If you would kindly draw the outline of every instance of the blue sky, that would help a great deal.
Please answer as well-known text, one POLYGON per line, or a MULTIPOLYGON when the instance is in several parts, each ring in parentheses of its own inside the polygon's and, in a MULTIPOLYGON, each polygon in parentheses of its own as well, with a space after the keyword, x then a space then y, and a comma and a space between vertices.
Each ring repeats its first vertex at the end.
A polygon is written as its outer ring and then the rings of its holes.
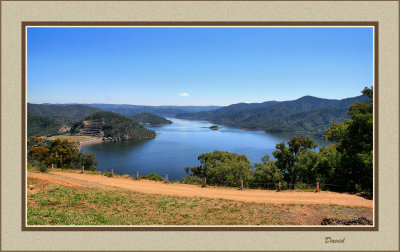
POLYGON ((216 27, 133 27, 111 28, 100 27, 94 28, 48 28, 28 27, 27 43, 28 103, 97 103, 151 105, 227 105, 242 102, 261 102, 271 100, 292 100, 308 95, 324 98, 340 99, 359 95, 362 88, 373 85, 373 29, 368 27, 356 27, 352 28, 336 27, 325 28, 251 27, 224 28, 216 27))

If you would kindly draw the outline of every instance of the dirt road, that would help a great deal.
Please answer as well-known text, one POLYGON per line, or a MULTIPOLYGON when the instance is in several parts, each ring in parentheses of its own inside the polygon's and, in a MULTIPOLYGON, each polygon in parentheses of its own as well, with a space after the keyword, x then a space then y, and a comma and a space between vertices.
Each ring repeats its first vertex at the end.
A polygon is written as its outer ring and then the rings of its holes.
POLYGON ((153 194, 170 195, 192 197, 216 198, 239 201, 262 203, 285 204, 326 204, 348 206, 354 206, 373 207, 373 201, 365 199, 361 197, 344 193, 324 192, 315 193, 313 192, 306 192, 284 191, 278 192, 270 190, 258 190, 250 189, 240 190, 229 188, 208 187, 202 188, 199 186, 174 183, 167 183, 144 180, 140 180, 136 181, 129 178, 117 177, 108 177, 96 174, 86 174, 63 172, 53 172, 49 174, 39 173, 28 173, 28 177, 46 180, 56 183, 72 186, 95 187, 95 188, 112 189, 112 187, 145 193, 153 194))

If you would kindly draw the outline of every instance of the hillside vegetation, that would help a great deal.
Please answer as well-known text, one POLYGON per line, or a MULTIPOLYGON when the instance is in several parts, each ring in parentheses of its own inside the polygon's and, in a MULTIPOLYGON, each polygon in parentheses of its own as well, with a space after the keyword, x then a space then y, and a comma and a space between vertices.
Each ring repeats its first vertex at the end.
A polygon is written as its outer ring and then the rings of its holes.
POLYGON ((65 139, 47 140, 30 136, 27 142, 28 152, 27 159, 28 169, 35 169, 44 172, 48 170, 52 166, 64 169, 81 169, 82 165, 87 170, 96 170, 97 161, 93 153, 85 153, 79 150, 79 144, 76 142, 71 142, 65 139))
POLYGON ((151 113, 159 115, 169 115, 173 116, 184 113, 193 113, 203 111, 213 110, 221 107, 219 106, 148 106, 140 105, 118 104, 87 104, 90 106, 113 112, 118 113, 125 116, 131 116, 136 114, 145 112, 147 113, 151 113))
POLYGON ((110 138, 115 141, 124 141, 153 138, 157 136, 154 131, 146 129, 141 125, 122 115, 107 111, 101 111, 93 114, 78 122, 74 124, 70 131, 72 134, 96 136, 101 137, 110 138))
POLYGON ((32 104, 28 103, 28 112, 38 115, 47 116, 55 118, 60 120, 61 122, 68 123, 84 118, 96 112, 101 111, 101 109, 83 105, 68 105, 64 106, 56 105, 52 105, 32 104))
POLYGON ((176 118, 199 120, 207 120, 214 123, 221 124, 248 129, 254 129, 275 132, 290 132, 297 131, 313 133, 315 135, 322 136, 325 130, 335 121, 341 121, 350 117, 347 112, 351 104, 358 102, 369 102, 368 97, 361 96, 339 100, 323 99, 310 96, 306 96, 296 100, 280 102, 272 101, 261 103, 246 104, 246 103, 235 104, 215 110, 203 112, 180 114, 176 118))
POLYGON ((160 116, 150 113, 143 112, 130 117, 129 118, 138 123, 144 124, 157 125, 171 124, 173 122, 160 116))
POLYGON ((82 105, 71 105, 65 106, 32 104, 28 103, 27 108, 27 124, 28 128, 27 130, 28 136, 49 136, 57 134, 66 132, 69 127, 76 121, 84 118, 93 113, 100 111, 100 109, 82 105))
POLYGON ((28 112, 27 115, 27 131, 28 137, 31 136, 42 136, 53 135, 59 133, 60 129, 61 129, 63 124, 58 120, 55 118, 47 116, 41 115, 36 114, 28 112))

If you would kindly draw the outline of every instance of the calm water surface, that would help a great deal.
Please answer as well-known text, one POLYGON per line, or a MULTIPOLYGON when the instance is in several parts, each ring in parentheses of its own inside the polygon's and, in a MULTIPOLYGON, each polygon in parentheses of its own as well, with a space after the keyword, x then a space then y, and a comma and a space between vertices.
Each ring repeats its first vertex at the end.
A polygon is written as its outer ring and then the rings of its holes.
MULTIPOLYGON (((140 176, 146 175, 154 172, 164 177, 167 172, 170 181, 177 181, 186 175, 184 168, 188 166, 196 166, 200 164, 197 158, 201 153, 212 152, 215 150, 228 151, 246 155, 252 163, 261 161, 262 156, 268 154, 272 157, 272 153, 275 149, 275 145, 283 141, 288 141, 294 134, 271 134, 260 131, 248 131, 221 125, 222 128, 218 130, 211 130, 203 127, 208 127, 215 124, 204 121, 196 121, 171 118, 166 118, 174 122, 172 124, 156 127, 146 127, 154 130, 158 134, 155 139, 139 141, 132 143, 114 143, 110 142, 83 146, 81 149, 85 152, 93 152, 98 160, 98 164, 97 169, 101 171, 111 171, 112 168, 116 174, 123 173, 135 176, 138 170, 140 176)), ((314 137, 314 141, 320 145, 324 144, 328 145, 330 143, 314 137)))

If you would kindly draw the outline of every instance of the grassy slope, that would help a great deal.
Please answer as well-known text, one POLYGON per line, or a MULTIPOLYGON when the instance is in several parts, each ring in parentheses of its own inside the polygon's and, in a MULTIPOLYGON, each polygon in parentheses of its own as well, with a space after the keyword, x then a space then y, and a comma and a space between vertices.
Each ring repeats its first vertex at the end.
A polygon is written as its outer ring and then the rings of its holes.
POLYGON ((28 225, 319 225, 323 218, 334 218, 349 219, 363 216, 372 219, 372 208, 350 207, 324 205, 305 205, 283 204, 279 205, 250 203, 218 199, 180 197, 148 194, 117 190, 106 190, 68 187, 52 184, 46 181, 28 178, 28 184, 33 185, 38 188, 33 191, 28 191, 28 225))

